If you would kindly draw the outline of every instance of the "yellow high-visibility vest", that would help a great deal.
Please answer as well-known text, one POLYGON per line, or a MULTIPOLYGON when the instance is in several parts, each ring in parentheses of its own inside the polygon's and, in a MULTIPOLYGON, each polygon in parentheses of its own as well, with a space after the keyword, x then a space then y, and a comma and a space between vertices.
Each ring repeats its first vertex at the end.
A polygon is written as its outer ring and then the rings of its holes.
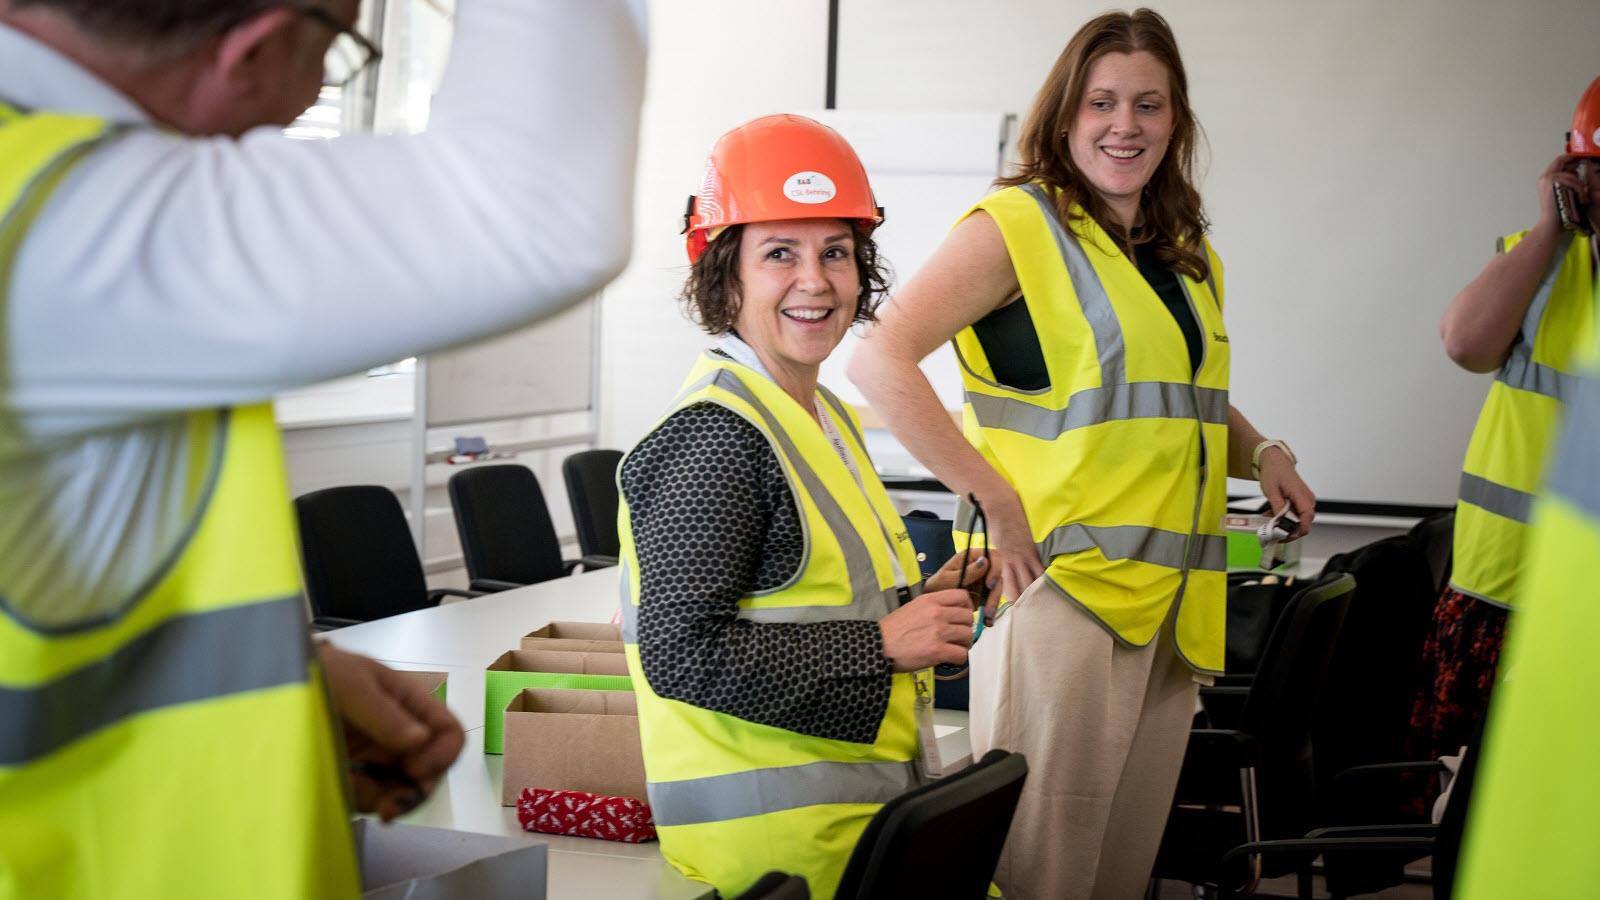
POLYGON ((1600 856, 1595 853, 1595 811, 1600 805, 1600 768, 1596 764, 1600 738, 1600 678, 1592 655, 1595 635, 1600 634, 1600 365, 1591 364, 1588 374, 1573 379, 1559 452, 1552 464, 1546 493, 1534 504, 1523 590, 1527 601, 1510 619, 1505 655, 1489 712, 1485 744, 1474 787, 1455 896, 1470 900, 1501 900, 1505 898, 1588 898, 1600 893, 1600 856))
MULTIPOLYGON (((0 899, 50 898, 314 898, 358 896, 359 881, 332 723, 306 630, 295 537, 280 439, 269 405, 187 414, 191 522, 186 539, 141 592, 101 618, 68 626, 39 624, 0 595, 0 899)), ((0 104, 0 270, 6 282, 22 236, 65 173, 115 130, 97 118, 20 111, 0 104)), ((18 446, 17 423, 0 415, 0 441, 18 446)))
MULTIPOLYGON (((1037 334, 1051 383, 1044 389, 1024 390, 1000 384, 973 328, 967 327, 954 338, 965 391, 964 434, 1018 493, 1051 583, 1065 599, 1080 605, 1126 645, 1148 645, 1176 602, 1176 645, 1183 659, 1196 670, 1219 674, 1224 666, 1226 540, 1223 522, 1227 471, 1229 347, 1219 291, 1221 265, 1207 243, 1212 276, 1205 281, 1181 278, 1203 338, 1203 359, 1194 372, 1182 331, 1155 291, 1099 225, 1084 215, 1063 227, 1048 189, 1036 183, 997 191, 974 206, 990 214, 1001 231, 1037 334)), ((957 546, 964 546, 968 513, 964 505, 957 513, 957 546)))
MULTIPOLYGON (((805 876, 813 897, 832 897, 861 831, 883 803, 918 784, 915 706, 919 690, 931 700, 931 672, 894 674, 887 711, 872 744, 814 737, 748 721, 656 695, 641 669, 636 627, 640 593, 639 565, 625 491, 618 516, 622 555, 622 602, 625 649, 636 690, 649 797, 664 857, 686 875, 712 884, 725 896, 740 893, 773 868, 805 876)), ((761 430, 784 467, 800 510, 807 550, 801 573, 786 587, 741 598, 739 616, 756 622, 812 622, 847 619, 879 620, 896 608, 899 596, 888 544, 880 524, 900 521, 867 456, 853 412, 819 385, 818 394, 841 429, 863 483, 858 484, 809 413, 768 378, 726 358, 708 352, 699 359, 672 411, 706 401, 729 408, 761 430)), ((918 571, 908 534, 895 533, 895 554, 902 572, 918 571)))
MULTIPOLYGON (((1565 400, 1575 384, 1573 372, 1579 341, 1594 328, 1593 296, 1595 281, 1589 242, 1569 232, 1554 255, 1525 316, 1519 338, 1492 383, 1471 438, 1463 466, 1455 522, 1451 586, 1466 595, 1505 607, 1517 604, 1529 517, 1549 450, 1557 434, 1565 400)), ((1502 253, 1524 239, 1525 231, 1501 239, 1502 253)))

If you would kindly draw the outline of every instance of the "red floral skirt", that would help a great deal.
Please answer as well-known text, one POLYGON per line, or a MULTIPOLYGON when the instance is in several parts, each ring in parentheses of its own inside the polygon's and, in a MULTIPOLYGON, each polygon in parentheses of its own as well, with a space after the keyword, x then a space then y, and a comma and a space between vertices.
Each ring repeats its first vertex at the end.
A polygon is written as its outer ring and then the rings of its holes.
POLYGON ((1508 610, 1471 597, 1446 586, 1435 607, 1432 631, 1424 642, 1420 690, 1411 712, 1412 748, 1416 759, 1432 759, 1457 752, 1461 746, 1470 742, 1487 711, 1503 641, 1508 610))

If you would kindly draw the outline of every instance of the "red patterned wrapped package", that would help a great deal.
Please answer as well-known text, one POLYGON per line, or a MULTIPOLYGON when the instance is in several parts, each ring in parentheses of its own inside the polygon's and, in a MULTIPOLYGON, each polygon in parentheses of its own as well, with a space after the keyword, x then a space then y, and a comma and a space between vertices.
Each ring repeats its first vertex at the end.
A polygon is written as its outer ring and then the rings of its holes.
POLYGON ((638 843, 657 839, 650 807, 636 798, 606 796, 580 791, 525 788, 520 794, 517 805, 517 817, 524 831, 593 838, 631 843, 638 843))

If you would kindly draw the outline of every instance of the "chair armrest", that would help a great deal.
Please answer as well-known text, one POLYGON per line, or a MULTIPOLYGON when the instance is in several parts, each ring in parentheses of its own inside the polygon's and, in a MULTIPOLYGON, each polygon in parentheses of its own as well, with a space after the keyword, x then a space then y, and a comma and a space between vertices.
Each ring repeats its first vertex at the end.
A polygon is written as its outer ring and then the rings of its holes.
POLYGON ((311 620, 310 625, 313 632, 323 632, 353 625, 362 624, 360 620, 328 616, 318 616, 311 620))
POLYGON ((1214 687, 1249 687, 1254 681, 1255 673, 1237 673, 1233 674, 1225 674, 1215 677, 1214 687))
POLYGON ((1245 703, 1250 691, 1249 687, 1231 686, 1204 686, 1200 688, 1199 698, 1209 724, 1214 727, 1225 728, 1235 726, 1241 722, 1245 703))
POLYGON ((567 559, 562 561, 562 574, 571 576, 582 563, 582 559, 567 559))
POLYGON ((1418 858, 1433 853, 1436 841, 1431 837, 1374 837, 1344 837, 1289 839, 1246 843, 1229 850, 1222 858, 1219 867, 1224 869, 1248 856, 1282 854, 1313 855, 1329 853, 1350 854, 1408 851, 1416 853, 1418 858))
POLYGON ((430 590, 427 595, 430 605, 437 606, 445 596, 453 596, 467 598, 482 596, 485 592, 474 585, 472 589, 466 590, 447 588, 442 588, 430 590))
POLYGON ((619 557, 601 554, 591 554, 582 557, 577 562, 583 566, 584 572, 617 566, 619 562, 619 557))
POLYGON ((1315 829, 1307 833, 1306 837, 1311 839, 1357 837, 1417 837, 1436 838, 1439 827, 1433 824, 1399 823, 1392 824, 1326 827, 1315 829))
POLYGON ((1383 776, 1390 776, 1409 773, 1427 774, 1447 771, 1444 765, 1436 759, 1427 761, 1412 761, 1372 764, 1356 766, 1341 771, 1333 777, 1332 786, 1335 792, 1352 789, 1357 781, 1383 776))
POLYGON ((1192 729, 1190 734, 1185 758, 1193 754, 1197 762, 1237 769, 1251 767, 1256 764, 1256 742, 1252 735, 1242 731, 1231 729, 1192 729))
POLYGON ((1226 805, 1241 803, 1241 772, 1256 765, 1255 740, 1243 731, 1220 729, 1193 729, 1190 733, 1174 796, 1174 803, 1189 805, 1226 805))
POLYGON ((461 596, 473 597, 527 586, 520 583, 490 579, 473 579, 469 585, 470 590, 461 596))

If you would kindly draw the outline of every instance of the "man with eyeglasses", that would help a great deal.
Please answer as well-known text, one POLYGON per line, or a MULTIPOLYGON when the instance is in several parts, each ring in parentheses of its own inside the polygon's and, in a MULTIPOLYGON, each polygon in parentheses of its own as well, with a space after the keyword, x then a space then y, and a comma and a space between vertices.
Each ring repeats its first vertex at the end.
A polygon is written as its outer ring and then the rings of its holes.
POLYGON ((419 803, 461 750, 462 729, 443 707, 373 661, 308 644, 282 450, 268 400, 279 391, 486 336, 548 315, 591 293, 619 271, 627 258, 644 44, 638 0, 461 0, 452 63, 425 135, 296 143, 281 134, 326 83, 345 84, 378 58, 377 46, 356 31, 357 0, 0 0, 0 897, 331 897, 360 893, 345 788, 358 808, 393 818, 419 803))

